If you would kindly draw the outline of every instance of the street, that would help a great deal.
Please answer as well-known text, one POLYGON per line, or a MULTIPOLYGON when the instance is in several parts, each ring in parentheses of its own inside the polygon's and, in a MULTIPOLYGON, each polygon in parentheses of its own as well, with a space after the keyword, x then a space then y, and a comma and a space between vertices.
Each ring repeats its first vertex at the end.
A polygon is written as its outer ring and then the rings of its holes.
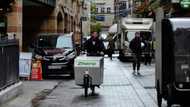
POLYGON ((178 107, 180 105, 190 107, 188 98, 190 95, 190 32, 190 0, 0 0, 0 57, 1 61, 0 70, 0 107, 178 107), (134 74, 133 71, 132 62, 123 62, 126 58, 133 59, 138 70, 142 54, 143 60, 148 63, 153 56, 154 58, 151 65, 146 65, 142 62, 141 64, 140 73, 134 74), (78 57, 77 56, 87 53, 87 56, 100 56, 104 54, 104 69, 102 69, 103 62, 102 58, 78 57), (94 86, 101 86, 96 88, 94 94, 94 86), (113 61, 109 58, 113 54, 113 61), (89 87, 88 95, 86 89, 89 87), (83 85, 83 87, 76 85, 77 84, 83 85), (156 83, 155 80, 155 73, 156 75, 156 83))
POLYGON ((154 80, 154 64, 151 65, 153 66, 144 66, 142 63, 142 70, 141 72, 142 76, 136 76, 132 75, 132 68, 131 63, 123 63, 119 61, 115 57, 112 62, 109 58, 105 58, 104 81, 103 86, 102 84, 100 88, 96 88, 95 92, 96 90, 97 95, 93 96, 90 96, 86 98, 84 96, 84 90, 80 87, 76 86, 74 81, 72 80, 62 81, 62 82, 51 94, 46 97, 46 99, 40 102, 39 107, 156 107, 156 98, 154 80))
MULTIPOLYGON (((146 66, 143 64, 141 64, 141 76, 137 76, 132 74, 132 64, 129 62, 120 62, 117 58, 113 58, 113 60, 108 59, 110 58, 105 58, 104 73, 104 83, 100 87, 95 89, 96 95, 94 96, 88 96, 86 99, 84 96, 84 90, 80 87, 76 85, 74 80, 70 79, 49 80, 45 80, 40 82, 30 81, 23 81, 25 86, 24 90, 26 91, 20 96, 7 103, 2 107, 33 107, 37 105, 39 107, 157 107, 156 101, 155 80, 154 82, 155 72, 155 63, 150 66, 146 66), (40 93, 44 90, 47 90, 49 85, 52 87, 52 90, 40 99, 39 99, 37 95, 37 101, 34 102, 36 99, 36 93, 40 93), (30 93, 31 101, 23 103, 18 103, 18 101, 27 101, 24 100, 27 93, 30 93), (33 90, 37 90, 32 94, 32 92, 33 90)), ((166 107, 166 103, 164 103, 162 107, 166 107)), ((39 94, 42 95, 44 94, 39 94)))

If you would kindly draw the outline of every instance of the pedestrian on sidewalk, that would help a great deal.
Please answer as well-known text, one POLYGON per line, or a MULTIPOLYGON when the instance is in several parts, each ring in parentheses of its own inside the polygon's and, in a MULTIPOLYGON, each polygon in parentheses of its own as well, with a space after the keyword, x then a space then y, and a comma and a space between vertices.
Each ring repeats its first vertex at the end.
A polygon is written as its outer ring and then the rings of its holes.
POLYGON ((114 40, 112 38, 110 41, 109 39, 108 50, 108 58, 109 56, 112 61, 112 54, 114 53, 114 49, 115 45, 114 44, 114 40))
POLYGON ((141 51, 142 53, 141 43, 142 41, 140 36, 140 32, 136 32, 135 34, 135 38, 130 42, 129 46, 133 53, 133 74, 135 74, 137 70, 137 75, 140 75, 139 69, 140 71, 140 67, 141 61, 140 63, 141 59, 141 51))

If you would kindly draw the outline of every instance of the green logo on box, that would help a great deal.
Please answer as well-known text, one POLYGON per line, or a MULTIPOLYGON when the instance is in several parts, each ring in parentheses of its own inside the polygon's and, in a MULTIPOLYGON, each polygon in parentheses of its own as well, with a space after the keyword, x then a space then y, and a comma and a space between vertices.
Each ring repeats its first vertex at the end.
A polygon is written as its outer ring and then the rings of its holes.
POLYGON ((180 5, 184 8, 189 8, 190 6, 190 0, 181 0, 180 3, 180 5))
POLYGON ((88 65, 95 66, 96 64, 97 63, 93 61, 89 61, 83 62, 85 61, 80 61, 79 60, 78 65, 88 65))

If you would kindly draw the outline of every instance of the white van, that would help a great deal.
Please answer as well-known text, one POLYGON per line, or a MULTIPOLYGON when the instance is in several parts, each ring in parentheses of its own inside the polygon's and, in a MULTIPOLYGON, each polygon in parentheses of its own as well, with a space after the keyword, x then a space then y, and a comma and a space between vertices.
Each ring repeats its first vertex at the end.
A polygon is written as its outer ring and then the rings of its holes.
MULTIPOLYGON (((151 18, 123 18, 121 22, 121 34, 120 32, 117 36, 117 43, 115 43, 119 46, 117 46, 119 50, 119 58, 120 60, 128 58, 127 59, 133 58, 132 57, 132 52, 129 47, 129 45, 131 41, 135 36, 136 31, 137 32, 140 32, 140 34, 143 40, 144 39, 152 39, 152 38, 151 34, 152 36, 153 26, 153 19, 151 18)), ((142 45, 143 47, 143 44, 142 45)))

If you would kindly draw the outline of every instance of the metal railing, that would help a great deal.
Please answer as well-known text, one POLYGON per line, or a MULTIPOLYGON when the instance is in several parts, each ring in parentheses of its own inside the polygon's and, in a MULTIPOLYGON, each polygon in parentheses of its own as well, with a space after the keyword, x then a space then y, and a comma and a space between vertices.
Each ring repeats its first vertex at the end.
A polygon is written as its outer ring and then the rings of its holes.
POLYGON ((18 82, 19 82, 19 45, 17 41, 15 40, 0 40, 0 62, 1 60, 0 67, 0 90, 1 90, 9 86, 18 82))

